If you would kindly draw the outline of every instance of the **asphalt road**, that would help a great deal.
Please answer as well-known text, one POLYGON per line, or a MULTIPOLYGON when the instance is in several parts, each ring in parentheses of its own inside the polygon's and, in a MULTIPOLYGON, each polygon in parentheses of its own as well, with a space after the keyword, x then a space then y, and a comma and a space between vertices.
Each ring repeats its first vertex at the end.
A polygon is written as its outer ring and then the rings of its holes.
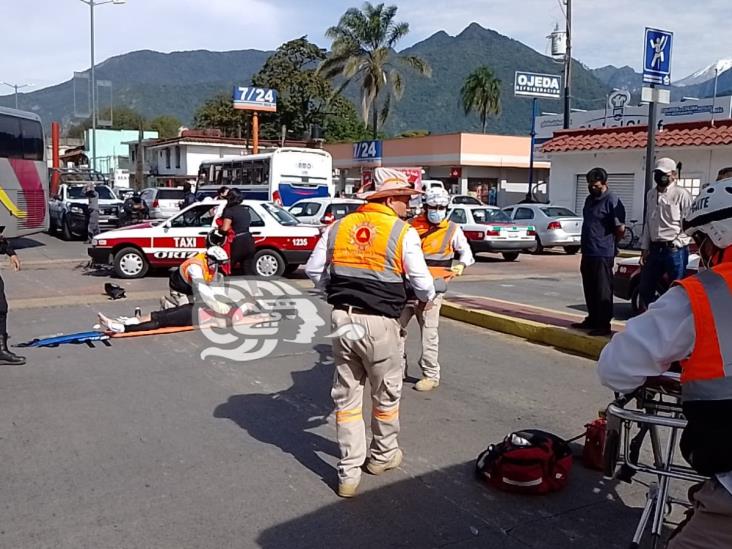
MULTIPOLYGON (((333 493, 337 452, 329 386, 334 372, 326 327, 321 325, 311 344, 280 343, 270 357, 245 363, 221 358, 201 359, 201 351, 212 346, 200 332, 114 341, 111 347, 66 346, 53 349, 28 349, 26 367, 0 367, 0 548, 69 548, 388 547, 625 548, 643 500, 644 487, 603 483, 601 475, 576 464, 567 490, 547 497, 522 497, 495 492, 472 477, 476 454, 514 429, 539 426, 566 437, 579 433, 611 396, 598 385, 591 362, 515 339, 445 320, 442 325, 443 382, 436 392, 422 395, 405 386, 401 418, 405 461, 400 468, 381 477, 364 475, 358 498, 343 502, 333 493)), ((15 342, 41 335, 89 329, 97 309, 124 315, 138 304, 147 310, 155 305, 153 300, 84 303, 72 294, 70 303, 17 308, 10 313, 15 342)), ((153 294, 161 280, 146 279, 136 295, 153 294)), ((24 275, 28 284, 49 271, 7 273, 8 278, 24 275)), ((56 278, 71 280, 82 275, 57 266, 56 278)), ((282 326, 290 336, 298 326, 282 326)), ((413 339, 409 347, 410 358, 416 356, 413 339)), ((324 319, 328 311, 319 304, 324 319)))

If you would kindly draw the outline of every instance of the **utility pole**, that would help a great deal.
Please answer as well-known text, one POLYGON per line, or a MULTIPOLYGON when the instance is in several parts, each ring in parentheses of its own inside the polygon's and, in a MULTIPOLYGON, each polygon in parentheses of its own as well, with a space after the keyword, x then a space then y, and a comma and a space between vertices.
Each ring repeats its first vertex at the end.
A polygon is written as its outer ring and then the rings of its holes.
POLYGON ((14 89, 15 99, 15 109, 17 110, 19 107, 19 95, 18 90, 30 86, 29 84, 13 84, 5 82, 3 82, 3 84, 14 89))
POLYGON ((570 126, 571 102, 571 66, 572 58, 571 49, 572 17, 571 4, 572 0, 564 0, 566 7, 566 48, 565 61, 564 80, 565 84, 564 93, 564 113, 563 128, 567 130, 570 126))

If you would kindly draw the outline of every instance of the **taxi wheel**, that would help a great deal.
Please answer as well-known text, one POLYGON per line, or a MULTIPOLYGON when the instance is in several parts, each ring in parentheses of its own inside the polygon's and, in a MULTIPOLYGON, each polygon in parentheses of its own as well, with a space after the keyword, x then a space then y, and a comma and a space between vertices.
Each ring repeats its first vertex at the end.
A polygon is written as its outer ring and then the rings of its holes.
POLYGON ((519 256, 519 252, 505 252, 501 254, 506 262, 507 261, 511 262, 516 260, 519 256))
POLYGON ((253 258, 252 263, 255 275, 264 278, 270 278, 282 276, 286 267, 286 263, 283 257, 277 251, 267 249, 257 251, 253 258))
POLYGON ((115 254, 114 259, 114 269, 118 277, 125 279, 141 278, 145 276, 149 268, 149 264, 143 253, 138 248, 128 247, 122 249, 115 254))

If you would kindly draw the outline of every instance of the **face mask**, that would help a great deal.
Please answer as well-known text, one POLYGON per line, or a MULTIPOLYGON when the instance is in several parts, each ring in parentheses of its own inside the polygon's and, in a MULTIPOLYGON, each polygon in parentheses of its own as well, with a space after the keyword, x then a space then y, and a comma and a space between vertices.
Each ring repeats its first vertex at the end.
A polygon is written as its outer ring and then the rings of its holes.
POLYGON ((590 187, 589 190, 590 195, 595 198, 599 198, 603 193, 602 189, 597 189, 593 187, 590 187))
POLYGON ((654 171, 654 180, 656 184, 660 187, 668 187, 671 181, 669 175, 660 171, 654 171))
POLYGON ((446 210, 436 210, 428 209, 427 212, 427 217, 429 222, 433 224, 438 224, 444 220, 446 216, 446 210))

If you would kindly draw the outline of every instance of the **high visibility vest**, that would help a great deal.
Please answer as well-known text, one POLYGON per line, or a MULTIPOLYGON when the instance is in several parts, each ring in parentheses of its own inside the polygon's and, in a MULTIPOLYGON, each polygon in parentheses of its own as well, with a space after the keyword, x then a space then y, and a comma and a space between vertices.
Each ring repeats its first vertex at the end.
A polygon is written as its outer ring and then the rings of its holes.
POLYGON ((682 362, 682 374, 681 378, 683 409, 687 424, 680 442, 681 453, 693 467, 702 474, 709 475, 732 471, 732 358, 732 262, 725 262, 711 269, 677 282, 687 293, 691 307, 695 329, 695 344, 690 356, 682 362))
POLYGON ((336 305, 345 305, 367 310, 393 318, 398 318, 406 302, 404 282, 405 271, 402 259, 404 238, 409 227, 407 223, 399 219, 392 209, 380 203, 367 203, 357 210, 335 222, 330 229, 327 246, 327 255, 330 274, 327 289, 329 303, 336 305))
POLYGON ((676 283, 686 291, 690 301, 695 325, 695 344, 692 354, 682 362, 682 392, 684 401, 732 399, 732 262, 727 262, 676 283))
POLYGON ((209 267, 206 254, 205 252, 200 252, 187 260, 180 266, 179 271, 182 278, 187 284, 191 285, 191 277, 189 273, 189 270, 192 265, 197 265, 202 268, 205 282, 209 283, 214 280, 215 274, 209 267))
POLYGON ((446 219, 437 225, 430 224, 425 214, 421 214, 409 222, 417 231, 421 239, 421 246, 429 269, 433 276, 437 278, 445 278, 446 270, 451 267, 455 252, 453 245, 453 240, 458 229, 458 225, 446 219))

